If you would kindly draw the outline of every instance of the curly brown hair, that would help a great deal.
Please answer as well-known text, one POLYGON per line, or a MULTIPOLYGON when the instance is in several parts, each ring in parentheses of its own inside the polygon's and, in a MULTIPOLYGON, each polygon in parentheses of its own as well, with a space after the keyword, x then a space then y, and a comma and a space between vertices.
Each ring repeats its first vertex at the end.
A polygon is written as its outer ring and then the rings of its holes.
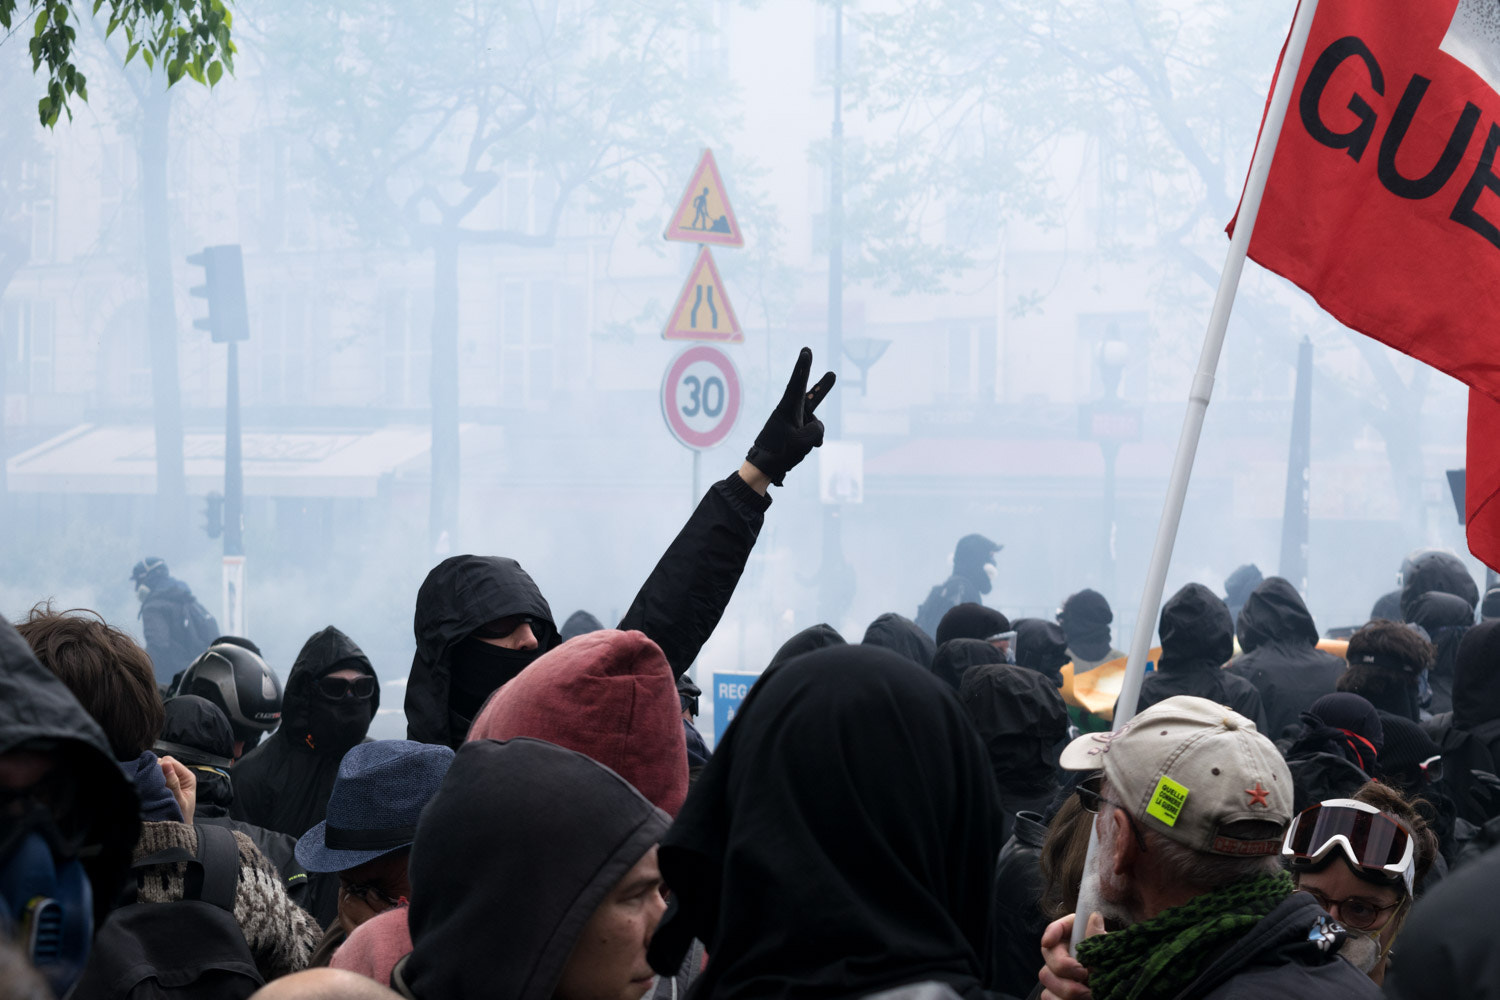
POLYGON ((1374 807, 1398 820, 1410 831, 1414 841, 1415 867, 1415 885, 1418 895, 1422 889, 1424 880, 1434 864, 1439 853, 1438 838, 1417 806, 1426 804, 1423 800, 1407 798, 1394 788, 1379 781, 1371 780, 1357 790, 1350 798, 1374 807))
POLYGON ((85 609, 54 610, 49 600, 33 606, 26 619, 15 626, 43 666, 57 676, 104 731, 117 760, 131 761, 152 748, 164 725, 164 709, 149 656, 127 633, 105 622, 97 612, 85 609))

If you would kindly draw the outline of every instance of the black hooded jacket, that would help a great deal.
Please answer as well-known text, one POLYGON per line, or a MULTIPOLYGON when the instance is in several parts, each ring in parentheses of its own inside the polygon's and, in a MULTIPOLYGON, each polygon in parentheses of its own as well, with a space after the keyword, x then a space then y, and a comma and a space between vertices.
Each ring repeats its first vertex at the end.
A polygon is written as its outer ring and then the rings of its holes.
POLYGON ((396 969, 392 984, 416 1000, 550 1000, 586 922, 612 889, 664 834, 671 820, 616 773, 581 754, 539 740, 519 739, 507 741, 478 740, 461 745, 440 789, 422 813, 408 864, 412 894, 408 921, 414 950, 396 969))
MULTIPOLYGON (((409 740, 459 747, 466 734, 473 717, 455 710, 451 702, 454 649, 483 625, 498 618, 525 614, 544 625, 532 624, 539 643, 538 655, 560 643, 549 606, 532 577, 514 559, 463 554, 445 559, 427 575, 417 595, 414 620, 416 650, 404 698, 409 740)), ((522 667, 518 656, 516 672, 522 667)))
POLYGON ((1313 620, 1296 588, 1284 578, 1269 577, 1250 594, 1235 626, 1243 652, 1227 670, 1253 684, 1259 693, 1266 718, 1265 735, 1274 740, 1297 730, 1301 716, 1319 697, 1333 692, 1345 665, 1339 658, 1316 648, 1319 636, 1313 620))
POLYGON ((1479 602, 1478 586, 1461 560, 1451 552, 1439 550, 1429 550, 1408 558, 1403 567, 1400 607, 1403 621, 1416 622, 1414 604, 1424 593, 1439 592, 1457 596, 1464 600, 1472 612, 1479 602))
POLYGON ((1001 839, 1008 840, 1014 828, 1016 814, 1023 810, 1043 813, 1059 787, 1054 747, 1067 735, 1069 723, 1066 705, 1058 691, 1044 675, 1026 668, 1007 664, 974 666, 964 673, 959 698, 985 745, 1000 796, 1005 822, 1001 839))
POLYGON ((1476 779, 1474 772, 1500 773, 1500 619, 1491 619, 1467 630, 1457 651, 1454 675, 1454 711, 1431 717, 1421 725, 1441 749, 1445 768, 1444 783, 1450 788, 1461 816, 1476 825, 1484 824, 1495 815, 1494 803, 1486 782, 1476 779))
POLYGON ((103 731, 56 676, 39 664, 27 643, 6 620, 0 617, 0 754, 28 748, 41 749, 74 784, 74 804, 64 823, 83 831, 81 858, 92 888, 96 927, 104 918, 125 883, 140 828, 139 807, 134 789, 115 760, 103 731))
POLYGON ((931 672, 957 691, 961 690, 963 678, 968 670, 982 664, 1007 664, 1005 654, 989 642, 980 639, 966 638, 950 639, 938 647, 931 665, 931 672))
MULTIPOLYGON (((736 587, 771 502, 734 474, 712 486, 650 573, 617 628, 642 631, 661 648, 677 677, 686 672, 715 628, 736 587)), ((448 558, 431 571, 419 591, 414 618, 416 649, 404 699, 409 739, 457 747, 463 741, 470 720, 451 710, 450 695, 454 649, 482 625, 508 615, 527 614, 547 623, 549 635, 538 635, 542 653, 557 641, 551 609, 533 580, 514 559, 464 555, 448 558)))
POLYGON ((325 818, 327 804, 344 752, 361 742, 379 705, 379 685, 369 701, 330 702, 317 693, 316 682, 334 671, 352 668, 376 677, 371 661, 349 637, 331 625, 307 639, 295 662, 284 689, 282 722, 277 731, 236 763, 231 773, 234 789, 231 817, 297 837, 325 818))
POLYGON ((1168 698, 1179 695, 1197 696, 1228 706, 1255 722, 1258 730, 1264 731, 1265 717, 1260 695, 1250 682, 1221 668, 1233 653, 1233 627, 1227 607, 1212 591, 1200 584, 1190 583, 1177 592, 1162 608, 1159 625, 1162 653, 1158 668, 1143 679, 1137 707, 1138 712, 1168 698))
POLYGON ((751 690, 660 848, 659 861, 675 903, 650 943, 653 967, 675 972, 694 938, 703 941, 710 959, 693 992, 701 1000, 760 997, 853 998, 912 983, 940 981, 964 997, 979 997, 986 964, 991 883, 1001 841, 999 808, 985 751, 949 687, 896 654, 864 645, 815 651, 767 671, 751 690))
POLYGON ((925 669, 931 669, 936 650, 933 640, 911 620, 894 613, 886 613, 877 617, 867 628, 862 641, 862 645, 879 647, 896 653, 910 660, 925 669))

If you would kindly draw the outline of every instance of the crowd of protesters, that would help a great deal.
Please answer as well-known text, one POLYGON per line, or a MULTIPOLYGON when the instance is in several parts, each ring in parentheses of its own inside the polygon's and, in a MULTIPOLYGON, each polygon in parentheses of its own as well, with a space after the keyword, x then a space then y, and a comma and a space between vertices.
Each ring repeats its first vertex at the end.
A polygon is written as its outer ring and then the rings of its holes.
POLYGON ((0 619, 0 1000, 200 997, 629 1000, 688 997, 1096 998, 1500 997, 1500 963, 1488 904, 1500 889, 1500 622, 1456 556, 1423 551, 1402 568, 1403 588, 1331 655, 1295 587, 1245 566, 1230 577, 1227 597, 1190 583, 1162 606, 1159 657, 1141 690, 1139 713, 1122 729, 1064 699, 1070 681, 1119 659, 1108 601, 1089 589, 1067 597, 1054 620, 1016 619, 984 604, 1000 546, 977 534, 959 540, 952 578, 932 590, 913 618, 880 615, 855 644, 824 624, 787 637, 711 753, 693 723, 699 691, 686 675, 733 593, 778 485, 823 439, 815 412, 833 377, 810 387, 807 351, 742 467, 710 489, 613 630, 580 613, 560 627, 536 583, 514 559, 460 554, 433 567, 414 599, 417 650, 404 687, 408 740, 368 740, 381 692, 374 662, 336 626, 311 635, 284 678, 245 637, 200 638, 206 622, 157 559, 142 560, 133 576, 154 619, 145 648, 97 615, 39 604, 13 626, 0 619))

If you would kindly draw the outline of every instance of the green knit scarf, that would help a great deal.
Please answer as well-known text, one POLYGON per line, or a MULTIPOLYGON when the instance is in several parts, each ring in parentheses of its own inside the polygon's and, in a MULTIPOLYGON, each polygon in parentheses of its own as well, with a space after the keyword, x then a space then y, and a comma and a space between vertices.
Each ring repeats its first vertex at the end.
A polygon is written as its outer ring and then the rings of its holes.
POLYGON ((1090 972, 1088 984, 1095 1000, 1161 1000, 1173 997, 1194 980, 1221 947, 1251 928, 1295 890, 1291 876, 1283 872, 1245 880, 1200 896, 1185 904, 1162 912, 1150 919, 1119 931, 1086 939, 1078 945, 1077 958, 1090 972))

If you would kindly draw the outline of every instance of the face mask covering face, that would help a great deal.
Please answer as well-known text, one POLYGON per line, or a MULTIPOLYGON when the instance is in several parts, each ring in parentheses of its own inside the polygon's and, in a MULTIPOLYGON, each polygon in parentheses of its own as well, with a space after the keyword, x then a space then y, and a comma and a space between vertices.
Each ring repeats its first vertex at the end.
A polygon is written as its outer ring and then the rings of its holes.
POLYGON ((450 706, 453 712, 465 719, 472 720, 489 696, 541 655, 541 649, 509 649, 492 644, 471 636, 456 644, 450 655, 450 706))
POLYGON ((80 976, 89 952, 93 929, 93 907, 90 883, 77 856, 77 843, 67 841, 57 829, 47 808, 35 805, 4 832, 0 849, 0 934, 15 942, 48 982, 56 996, 64 996, 80 976))
POLYGON ((373 704, 371 699, 348 696, 335 701, 314 692, 309 713, 309 744, 315 751, 341 754, 359 743, 365 736, 373 717, 373 704))
POLYGON ((1368 975, 1378 963, 1382 953, 1382 948, 1377 936, 1368 932, 1346 927, 1348 935, 1338 953, 1348 960, 1361 972, 1368 975))

